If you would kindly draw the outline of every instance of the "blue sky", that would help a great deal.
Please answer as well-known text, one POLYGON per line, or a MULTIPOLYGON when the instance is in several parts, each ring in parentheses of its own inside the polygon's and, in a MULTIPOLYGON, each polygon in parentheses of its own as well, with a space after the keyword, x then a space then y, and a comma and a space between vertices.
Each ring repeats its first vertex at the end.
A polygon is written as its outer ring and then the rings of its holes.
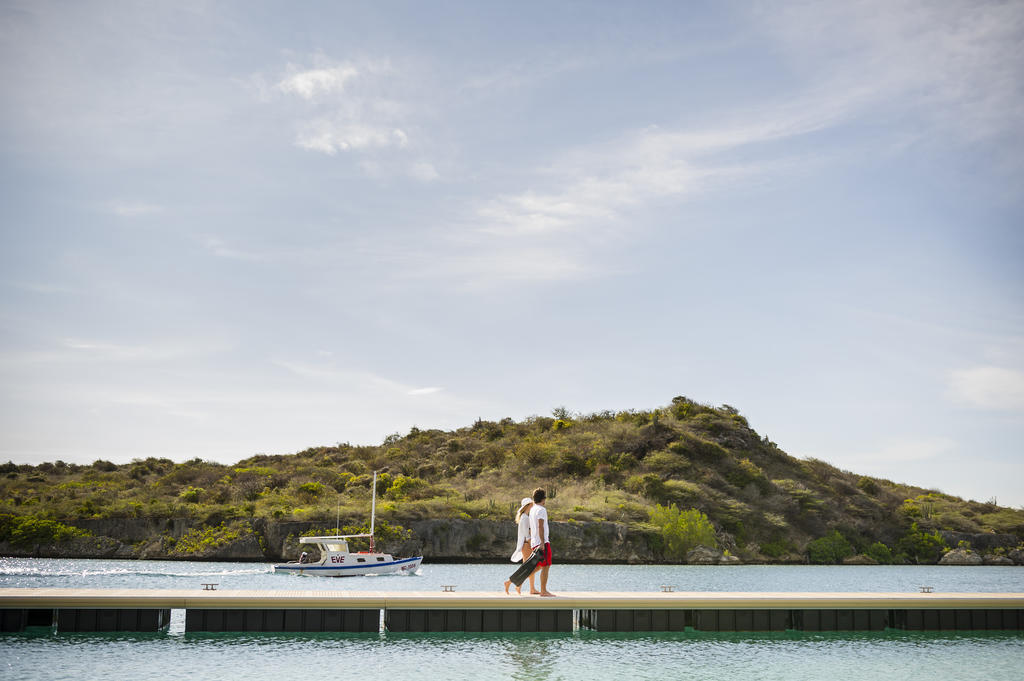
POLYGON ((147 455, 224 461, 342 442, 372 444, 411 427, 450 429, 484 419, 523 418, 562 406, 578 412, 654 408, 678 396, 737 407, 758 431, 795 456, 821 458, 842 468, 1015 506, 1024 505, 1024 229, 1024 2, 942 1, 636 3, 4 2, 0 5, 0 460, 126 461, 147 455))

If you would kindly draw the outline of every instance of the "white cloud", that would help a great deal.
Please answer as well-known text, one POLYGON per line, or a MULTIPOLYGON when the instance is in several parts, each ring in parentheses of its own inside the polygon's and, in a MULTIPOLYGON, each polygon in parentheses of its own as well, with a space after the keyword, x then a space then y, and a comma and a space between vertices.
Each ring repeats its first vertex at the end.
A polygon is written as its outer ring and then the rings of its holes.
POLYGON ((432 386, 416 388, 398 381, 371 373, 364 370, 344 368, 335 364, 331 357, 318 353, 324 360, 314 363, 290 360, 275 360, 274 364, 303 379, 308 379, 339 393, 369 396, 374 395, 381 398, 394 399, 400 396, 423 396, 443 392, 444 387, 432 386))
POLYGON ((414 396, 426 395, 433 394, 439 392, 444 389, 440 387, 425 387, 423 388, 419 388, 407 391, 407 395, 414 396))
MULTIPOLYGON (((293 64, 288 66, 290 74, 276 84, 275 89, 283 94, 296 96, 308 103, 296 124, 295 145, 303 149, 333 156, 343 153, 361 152, 363 156, 385 149, 406 149, 409 145, 408 121, 412 109, 405 103, 401 80, 386 60, 334 63, 323 55, 314 55, 315 68, 301 70, 293 64)), ((432 165, 424 161, 414 166, 407 176, 423 181, 436 180, 437 174, 432 165)), ((362 166, 379 170, 380 165, 364 159, 362 166)))
POLYGON ((381 394, 392 396, 411 393, 412 387, 390 379, 366 371, 342 368, 329 361, 311 364, 306 362, 287 360, 277 360, 272 363, 302 378, 330 385, 339 392, 359 394, 381 394))
POLYGON ((405 132, 400 129, 373 126, 341 119, 319 119, 304 124, 296 139, 296 145, 307 150, 318 151, 331 155, 342 151, 359 150, 373 148, 396 147, 401 148, 407 145, 408 138, 405 132))
POLYGON ((1001 367, 983 366, 966 369, 956 370, 950 373, 949 379, 950 393, 955 400, 977 408, 1020 412, 1024 411, 1024 372, 1001 367))
POLYGON ((445 233, 445 253, 429 252, 429 263, 404 270, 416 276, 442 275, 464 280, 475 286, 489 283, 570 280, 611 273, 618 269, 597 263, 608 255, 625 230, 635 232, 638 221, 626 220, 627 213, 661 201, 685 201, 710 192, 724 190, 786 168, 795 161, 760 158, 759 144, 809 134, 833 124, 842 115, 832 103, 819 109, 789 103, 748 113, 749 120, 742 118, 701 129, 667 130, 654 126, 629 133, 607 143, 568 151, 532 174, 547 190, 532 189, 495 196, 477 203, 462 221, 462 228, 445 233))
POLYGON ((277 88, 286 93, 296 94, 307 100, 312 100, 318 95, 344 91, 346 83, 359 76, 359 71, 353 64, 345 63, 333 67, 312 69, 298 72, 284 79, 277 84, 277 88))
POLYGON ((653 127, 626 135, 612 143, 594 148, 574 150, 555 162, 544 173, 547 184, 556 188, 544 193, 529 189, 519 193, 495 197, 480 204, 476 211, 481 231, 507 235, 533 236, 586 229, 590 233, 621 218, 624 210, 663 199, 684 200, 758 176, 786 165, 783 160, 763 161, 753 153, 745 160, 715 158, 728 152, 741 152, 762 143, 811 133, 828 125, 838 114, 830 109, 812 111, 786 106, 773 111, 763 110, 753 114, 762 120, 748 124, 742 122, 699 130, 672 131, 653 127))
POLYGON ((939 3, 924 0, 856 0, 842 3, 792 2, 764 4, 759 11, 760 19, 778 39, 781 49, 792 58, 792 67, 818 81, 824 95, 842 97, 845 91, 862 91, 872 106, 888 113, 887 120, 893 121, 892 111, 911 112, 919 126, 925 120, 967 141, 1005 134, 1019 135, 1019 121, 1024 109, 1019 65, 1024 57, 1024 7, 1020 3, 979 0, 951 0, 939 3))
MULTIPOLYGON (((619 137, 610 143, 570 150, 533 173, 535 186, 481 200, 470 219, 478 231, 501 239, 504 248, 514 239, 556 238, 585 232, 589 238, 614 237, 625 229, 635 230, 638 221, 626 219, 629 211, 661 201, 685 201, 712 192, 737 189, 741 184, 769 179, 776 173, 806 172, 831 156, 864 153, 867 148, 886 154, 908 141, 942 129, 954 131, 962 142, 1003 133, 1017 134, 1024 106, 1016 65, 1024 58, 1024 11, 1013 3, 955 3, 949 6, 912 0, 770 5, 756 16, 791 59, 805 85, 772 101, 760 101, 726 112, 714 111, 714 121, 688 128, 652 127, 619 137), (845 149, 798 144, 802 138, 880 118, 887 120, 884 135, 845 149), (781 151, 780 142, 794 142, 781 151)), ((579 261, 576 271, 590 271, 590 265, 579 261)))

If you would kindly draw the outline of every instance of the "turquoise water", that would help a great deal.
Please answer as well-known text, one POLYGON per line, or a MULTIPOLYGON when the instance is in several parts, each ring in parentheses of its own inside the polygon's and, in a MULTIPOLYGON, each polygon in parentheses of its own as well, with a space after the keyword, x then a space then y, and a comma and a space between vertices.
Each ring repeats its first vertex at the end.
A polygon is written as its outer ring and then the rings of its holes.
MULTIPOLYGON (((174 611, 170 631, 157 634, 53 634, 46 629, 0 636, 0 679, 280 679, 352 677, 366 679, 730 679, 840 679, 847 681, 886 679, 982 679, 989 681, 1020 679, 1024 668, 1024 635, 1018 632, 926 633, 919 632, 711 634, 696 632, 665 634, 618 634, 581 631, 570 634, 184 634, 182 612, 174 611)), ((871 591, 916 592, 920 585, 934 586, 936 591, 1023 592, 1023 568, 739 566, 555 566, 551 573, 551 589, 653 591, 668 583, 683 591, 871 591)), ((441 584, 456 584, 458 590, 498 589, 511 568, 504 565, 425 565, 419 575, 335 579, 274 575, 267 564, 133 561, 0 559, 0 587, 49 586, 99 588, 199 588, 202 582, 217 581, 220 589, 440 590, 441 584)))
MULTIPOLYGON (((677 591, 916 592, 921 585, 933 586, 936 592, 1024 592, 1024 567, 889 566, 643 566, 605 565, 556 565, 551 569, 549 586, 552 591, 659 591, 661 585, 673 585, 677 591)), ((514 569, 514 564, 425 564, 415 576, 394 575, 357 578, 329 578, 272 573, 272 564, 117 560, 0 558, 0 587, 159 588, 199 588, 202 582, 217 582, 219 589, 301 590, 306 589, 367 590, 440 590, 442 584, 453 584, 460 591, 502 589, 502 583, 514 569)))

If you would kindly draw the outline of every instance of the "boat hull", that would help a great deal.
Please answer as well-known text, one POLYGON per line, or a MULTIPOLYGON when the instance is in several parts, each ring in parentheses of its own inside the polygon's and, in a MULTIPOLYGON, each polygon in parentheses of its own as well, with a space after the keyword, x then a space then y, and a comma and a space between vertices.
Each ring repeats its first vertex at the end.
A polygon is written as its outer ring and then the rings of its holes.
POLYGON ((422 561, 422 556, 398 559, 382 563, 346 565, 341 565, 314 563, 296 563, 278 564, 274 566, 274 573, 280 573, 332 577, 396 574, 413 574, 419 567, 422 561))

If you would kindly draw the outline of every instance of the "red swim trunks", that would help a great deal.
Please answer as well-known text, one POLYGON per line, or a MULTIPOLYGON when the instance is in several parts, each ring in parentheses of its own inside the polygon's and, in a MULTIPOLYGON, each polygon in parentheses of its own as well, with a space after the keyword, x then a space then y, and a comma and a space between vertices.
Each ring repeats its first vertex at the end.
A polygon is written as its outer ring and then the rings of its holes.
POLYGON ((552 553, 551 545, 548 541, 544 546, 544 556, 541 561, 536 565, 539 567, 550 566, 552 563, 553 554, 552 553))

